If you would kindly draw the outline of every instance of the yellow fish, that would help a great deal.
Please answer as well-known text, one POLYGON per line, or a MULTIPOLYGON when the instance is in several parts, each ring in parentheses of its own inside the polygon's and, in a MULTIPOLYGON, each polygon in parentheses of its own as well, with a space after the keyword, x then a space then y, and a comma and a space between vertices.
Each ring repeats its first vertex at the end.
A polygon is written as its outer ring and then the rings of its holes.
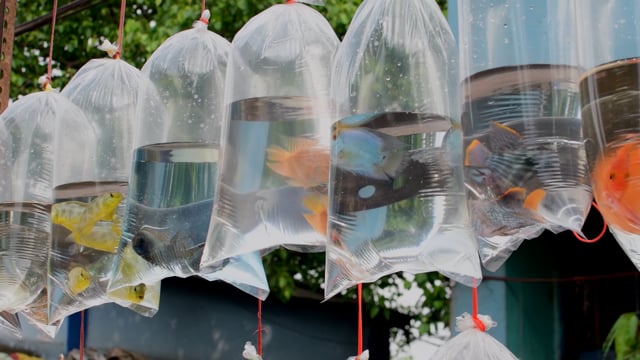
POLYGON ((147 287, 143 282, 134 286, 127 286, 111 291, 109 295, 117 298, 123 300, 127 301, 131 303, 138 304, 144 300, 146 292, 147 287))
POLYGON ((99 221, 113 221, 118 206, 123 198, 123 194, 116 192, 108 192, 97 197, 88 204, 82 216, 78 229, 81 234, 88 233, 95 224, 99 221))
POLYGON ((90 286, 91 282, 91 276, 89 272, 85 268, 81 266, 76 266, 69 271, 68 276, 68 282, 69 288, 73 294, 78 294, 84 291, 90 286))
POLYGON ((81 236, 73 236, 76 243, 82 246, 110 253, 116 253, 120 242, 120 231, 114 233, 113 225, 106 223, 99 223, 94 225, 90 232, 81 236))
POLYGON ((61 225, 73 232, 78 227, 87 208, 87 203, 76 201, 67 201, 64 202, 53 204, 51 211, 51 219, 52 223, 61 225))

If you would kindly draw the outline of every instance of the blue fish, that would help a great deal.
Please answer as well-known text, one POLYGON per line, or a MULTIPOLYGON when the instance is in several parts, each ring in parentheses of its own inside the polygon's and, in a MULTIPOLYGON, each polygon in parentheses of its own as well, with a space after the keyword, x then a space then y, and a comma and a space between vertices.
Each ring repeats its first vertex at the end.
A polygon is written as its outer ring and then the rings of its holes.
POLYGON ((408 154, 405 144, 401 141, 394 137, 374 130, 366 128, 337 125, 333 130, 332 153, 332 160, 335 165, 343 170, 374 179, 389 180, 398 176, 408 163, 408 154))

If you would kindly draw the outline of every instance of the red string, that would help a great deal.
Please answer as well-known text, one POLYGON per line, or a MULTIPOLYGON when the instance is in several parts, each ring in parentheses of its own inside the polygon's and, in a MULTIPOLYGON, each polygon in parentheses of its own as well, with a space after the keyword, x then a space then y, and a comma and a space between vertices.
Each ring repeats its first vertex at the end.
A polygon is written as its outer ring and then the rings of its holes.
POLYGON ((262 324, 262 300, 258 298, 258 311, 257 316, 258 320, 257 339, 257 351, 258 355, 262 356, 263 352, 262 351, 262 333, 263 329, 262 324))
MULTIPOLYGON (((602 214, 601 217, 603 221, 603 228, 599 235, 597 236, 593 239, 587 239, 578 234, 576 231, 573 231, 574 236, 580 241, 586 243, 594 243, 601 239, 604 235, 606 232, 607 228, 607 224, 602 214)), ((592 204, 600 213, 600 209, 598 206, 595 202, 592 202, 592 204)))
POLYGON ((119 59, 121 56, 122 52, 123 32, 125 16, 126 6, 126 0, 121 0, 120 17, 119 21, 118 36, 118 48, 116 53, 114 56, 115 59, 119 59))
POLYGON ((287 0, 286 3, 287 4, 293 4, 297 2, 294 0, 287 0))
POLYGON ((472 319, 478 329, 483 332, 486 330, 485 325, 478 317, 478 298, 477 287, 472 287, 472 319))
POLYGON ((358 356, 356 358, 357 360, 363 351, 363 326, 362 317, 363 319, 362 310, 362 284, 358 283, 357 287, 358 295, 358 334, 357 347, 358 345, 357 352, 358 356))
POLYGON ((83 360, 84 358, 84 320, 85 312, 83 309, 80 314, 80 329, 79 350, 79 360, 83 360))
POLYGON ((52 64, 53 48, 55 28, 56 19, 57 11, 57 0, 54 0, 53 4, 52 17, 51 33, 50 37, 49 52, 49 56, 47 62, 47 73, 45 81, 43 84, 43 89, 46 89, 47 85, 51 82, 52 64))
POLYGON ((201 12, 204 12, 205 11, 206 3, 205 5, 206 1, 207 0, 202 0, 201 7, 201 12))

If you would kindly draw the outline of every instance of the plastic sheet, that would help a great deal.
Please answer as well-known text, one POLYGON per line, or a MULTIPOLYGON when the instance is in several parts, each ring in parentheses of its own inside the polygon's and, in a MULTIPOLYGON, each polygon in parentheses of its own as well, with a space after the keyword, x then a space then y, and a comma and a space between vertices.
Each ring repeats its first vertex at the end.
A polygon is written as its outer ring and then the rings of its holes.
POLYGON ((483 265, 491 271, 497 270, 525 239, 535 238, 546 229, 556 233, 566 229, 580 232, 592 199, 584 144, 577 82, 582 70, 577 64, 576 19, 572 1, 540 1, 535 4, 509 0, 459 0, 459 16, 462 94, 465 176, 469 198, 468 203, 483 265))
MULTIPOLYGON (((48 281, 47 263, 51 246, 51 227, 50 214, 55 195, 54 190, 56 180, 64 173, 81 173, 86 170, 87 158, 77 158, 78 148, 86 148, 96 141, 95 134, 82 110, 62 95, 54 91, 45 91, 24 96, 7 108, 0 117, 2 163, 0 196, 1 208, 0 243, 2 247, 0 254, 0 279, 0 310, 33 314, 32 321, 45 329, 51 322, 46 312, 48 281), (60 162, 56 155, 65 156, 65 162, 60 162)), ((94 154, 88 149, 83 154, 90 158, 94 154)), ((47 334, 55 335, 55 328, 47 334)))
MULTIPOLYGON (((138 101, 159 103, 159 98, 151 92, 142 93, 141 88, 154 86, 141 76, 141 72, 120 59, 94 59, 85 64, 75 75, 61 93, 83 110, 96 133, 96 141, 82 147, 83 151, 74 148, 75 158, 64 158, 69 154, 56 153, 56 157, 71 162, 78 156, 96 155, 87 157, 91 162, 86 171, 62 173, 56 181, 54 203, 51 217, 53 225, 52 251, 49 263, 51 271, 50 280, 50 320, 54 321, 81 310, 109 302, 115 302, 148 316, 152 315, 158 310, 160 284, 137 284, 109 297, 107 289, 121 234, 121 224, 124 213, 124 202, 131 161, 133 132, 138 101)), ((150 112, 149 116, 162 116, 150 112)))
POLYGON ((587 0, 576 2, 576 15, 579 20, 579 33, 580 63, 587 70, 580 79, 580 93, 583 105, 582 112, 593 190, 594 197, 610 230, 631 261, 640 269, 640 83, 640 3, 614 0, 598 1, 587 0))
POLYGON ((19 317, 15 314, 3 310, 0 314, 0 333, 5 333, 10 335, 16 338, 22 338, 22 329, 19 317))
MULTIPOLYGON (((211 218, 220 145, 220 129, 224 112, 223 100, 225 75, 230 44, 227 40, 207 29, 208 11, 204 11, 201 20, 194 22, 193 28, 173 35, 157 48, 142 68, 142 74, 156 86, 149 91, 157 91, 163 103, 139 102, 140 120, 137 125, 131 176, 129 182, 125 219, 120 247, 120 255, 131 253, 129 248, 142 259, 136 272, 123 271, 129 264, 119 256, 109 288, 112 291, 141 283, 155 282, 170 276, 188 277, 200 273, 200 262, 211 218), (159 112, 160 107, 166 116, 154 117, 146 114, 159 112)), ((248 292, 265 298, 269 291, 260 256, 248 254, 206 274, 204 278, 227 280, 248 292), (242 282, 251 273, 257 278, 242 282)))
POLYGON ((517 360, 517 358, 502 344, 490 335, 485 332, 496 325, 489 316, 483 315, 478 315, 478 318, 484 323, 485 331, 478 330, 470 314, 465 313, 456 318, 457 330, 461 332, 441 346, 436 353, 432 355, 432 359, 445 360, 463 360, 472 359, 495 360, 517 360))
POLYGON ((457 115, 457 71, 455 43, 447 23, 435 1, 417 0, 393 1, 375 0, 363 2, 358 9, 336 56, 332 87, 338 111, 337 120, 332 126, 330 195, 325 297, 330 297, 342 290, 359 282, 369 282, 396 271, 420 272, 437 271, 468 285, 481 278, 480 265, 466 207, 462 169, 461 130, 457 115))
POLYGON ((316 11, 304 4, 276 4, 252 18, 233 38, 227 72, 225 100, 228 105, 228 112, 223 123, 222 164, 219 171, 213 214, 202 261, 202 266, 214 266, 222 260, 241 254, 257 251, 265 252, 279 246, 301 251, 322 251, 325 245, 328 173, 329 169, 329 120, 331 103, 329 97, 330 64, 339 40, 327 21, 316 11))

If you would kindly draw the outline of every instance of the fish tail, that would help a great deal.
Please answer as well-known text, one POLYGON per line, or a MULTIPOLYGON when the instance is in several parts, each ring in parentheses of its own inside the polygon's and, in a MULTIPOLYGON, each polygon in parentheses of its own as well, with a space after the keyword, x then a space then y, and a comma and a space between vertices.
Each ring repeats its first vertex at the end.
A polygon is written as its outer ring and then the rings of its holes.
POLYGON ((106 226, 97 226, 91 229, 91 231, 85 234, 76 233, 74 237, 75 242, 82 246, 111 253, 116 253, 119 245, 120 235, 114 232, 111 225, 101 224, 106 226))
POLYGON ((512 128, 508 126, 498 122, 495 121, 490 124, 493 126, 493 127, 501 131, 505 131, 515 136, 520 137, 521 137, 521 134, 512 128))
POLYGON ((531 211, 536 212, 540 204, 544 198, 546 194, 546 191, 542 189, 537 189, 532 192, 528 194, 524 201, 523 206, 523 208, 527 209, 531 211))

